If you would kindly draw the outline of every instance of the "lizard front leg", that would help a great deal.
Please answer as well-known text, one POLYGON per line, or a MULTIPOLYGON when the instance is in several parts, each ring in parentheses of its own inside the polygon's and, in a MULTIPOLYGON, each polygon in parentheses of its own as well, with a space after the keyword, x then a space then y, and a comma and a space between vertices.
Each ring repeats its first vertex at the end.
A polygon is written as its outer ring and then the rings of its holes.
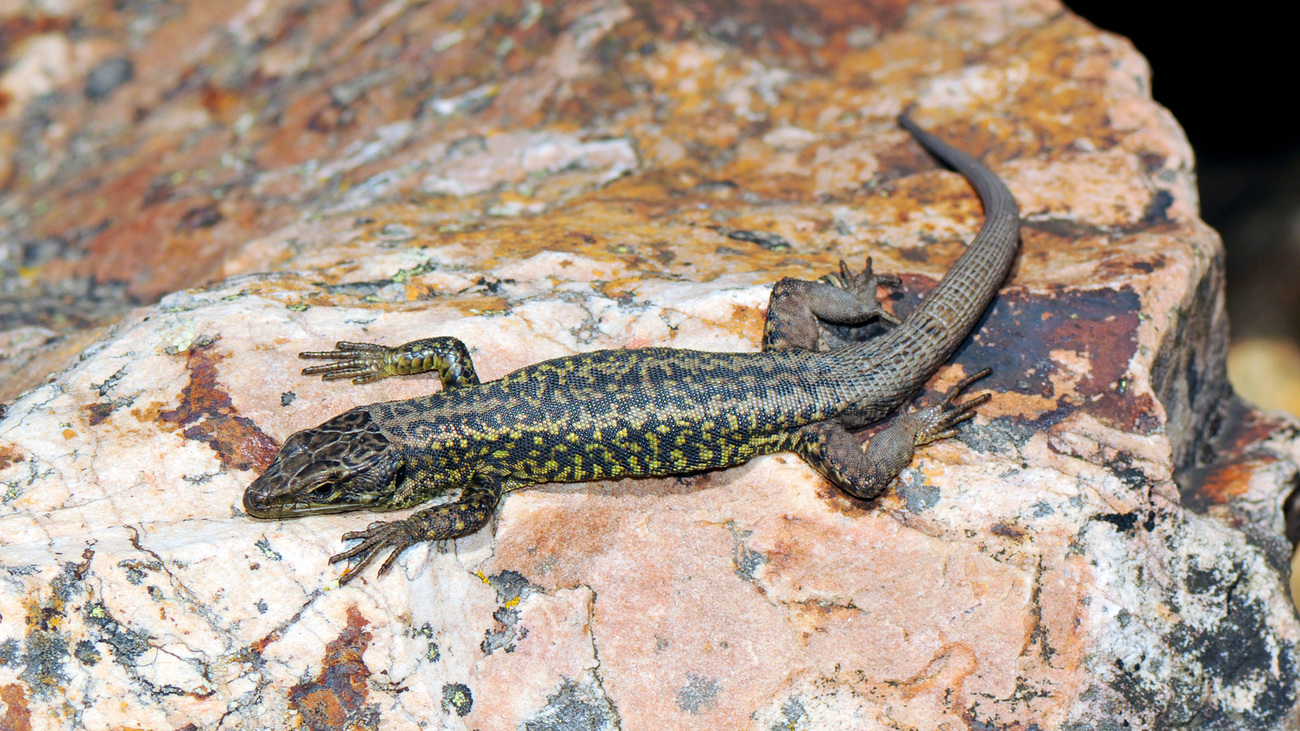
POLYGON ((328 381, 350 378, 357 384, 369 383, 389 376, 410 375, 434 371, 438 373, 444 389, 479 383, 469 352, 463 342, 453 337, 443 336, 417 340, 395 347, 366 343, 338 341, 334 351, 311 351, 299 353, 299 357, 305 359, 330 359, 334 362, 303 368, 302 375, 322 375, 322 379, 328 381))
POLYGON ((988 401, 991 396, 986 393, 959 403, 954 399, 975 381, 988 375, 992 371, 985 369, 963 379, 951 387, 937 403, 926 408, 898 414, 862 448, 855 437, 837 421, 820 422, 801 428, 794 436, 791 448, 841 489, 859 499, 872 501, 879 497, 913 458, 916 447, 956 435, 958 425, 974 417, 976 407, 988 401))
POLYGON ((818 282, 785 278, 776 283, 771 293, 762 347, 763 351, 782 350, 824 350, 842 347, 843 343, 822 327, 822 322, 844 325, 862 325, 877 317, 896 325, 899 321, 880 307, 876 292, 878 286, 897 286, 901 281, 895 276, 873 274, 870 256, 863 271, 854 275, 844 262, 840 261, 840 273, 827 275, 818 282))
POLYGON ((378 575, 385 574, 400 554, 415 543, 452 539, 471 534, 479 530, 489 522, 501 497, 502 489, 500 481, 472 482, 458 501, 421 510, 402 520, 372 523, 364 530, 345 533, 341 539, 345 541, 357 540, 361 543, 331 557, 329 564, 359 559, 344 571, 339 580, 341 586, 353 578, 380 553, 391 548, 389 556, 378 569, 378 575))

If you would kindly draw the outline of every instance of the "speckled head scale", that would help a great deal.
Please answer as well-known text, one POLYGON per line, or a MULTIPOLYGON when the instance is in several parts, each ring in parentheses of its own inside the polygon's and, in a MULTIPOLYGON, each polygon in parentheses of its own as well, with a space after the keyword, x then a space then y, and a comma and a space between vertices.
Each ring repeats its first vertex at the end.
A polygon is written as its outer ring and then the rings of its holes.
POLYGON ((244 508, 251 516, 265 518, 279 517, 290 512, 296 515, 339 512, 361 509, 383 509, 381 498, 394 492, 391 486, 400 479, 403 465, 398 450, 392 446, 365 408, 349 411, 314 428, 296 433, 287 439, 272 466, 249 487, 244 496, 244 508))

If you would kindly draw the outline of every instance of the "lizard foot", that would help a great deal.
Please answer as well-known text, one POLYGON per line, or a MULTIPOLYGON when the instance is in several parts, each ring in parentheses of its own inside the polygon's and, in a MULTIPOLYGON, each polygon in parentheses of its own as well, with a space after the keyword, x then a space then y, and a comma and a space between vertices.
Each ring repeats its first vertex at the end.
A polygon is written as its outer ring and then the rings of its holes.
POLYGON ((311 351, 298 353, 301 359, 330 359, 334 362, 304 368, 301 373, 308 376, 320 374, 325 381, 340 380, 350 378, 357 384, 364 384, 379 380, 389 375, 401 352, 396 348, 375 344, 344 341, 338 341, 333 351, 311 351))
POLYGON ((914 434, 914 445, 919 446, 938 440, 952 437, 957 434, 957 426, 975 416, 975 408, 991 399, 991 394, 986 393, 960 402, 955 402, 956 397, 974 382, 991 374, 991 369, 986 368, 964 378, 949 389, 936 404, 904 415, 913 422, 914 434))
POLYGON ((843 260, 839 261, 840 270, 838 274, 832 273, 820 277, 822 281, 850 292, 863 302, 868 303, 881 319, 895 325, 900 324, 899 320, 879 306, 876 295, 877 286, 896 287, 901 284, 901 279, 894 275, 874 274, 872 260, 869 255, 862 273, 854 274, 843 260))
POLYGON ((503 491, 498 483, 480 484, 471 485, 459 502, 438 505, 419 511, 405 519, 388 522, 373 522, 364 530, 345 533, 341 538, 346 541, 356 540, 360 543, 330 558, 330 564, 357 558, 357 562, 349 567, 340 578, 340 586, 355 576, 380 553, 389 548, 391 552, 378 571, 379 576, 386 573, 400 554, 415 543, 453 539, 479 531, 490 519, 503 491))
POLYGON ((391 547, 391 552, 378 571, 378 575, 382 575, 388 571, 397 557, 407 548, 423 539, 416 536, 412 526, 407 519, 395 521, 371 523, 365 530, 347 532, 342 537, 343 541, 360 540, 360 543, 347 550, 332 556, 328 562, 332 564, 358 558, 357 562, 346 569, 339 579, 340 587, 360 573, 379 553, 391 547))

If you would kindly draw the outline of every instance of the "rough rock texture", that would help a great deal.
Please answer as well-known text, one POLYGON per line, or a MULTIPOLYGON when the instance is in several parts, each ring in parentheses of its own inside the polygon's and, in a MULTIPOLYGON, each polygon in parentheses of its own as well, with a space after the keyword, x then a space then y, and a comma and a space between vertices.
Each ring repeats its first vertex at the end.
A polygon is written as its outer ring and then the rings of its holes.
MULTIPOLYGON (((9 21, 0 146, 4 238, 33 244, 5 266, 51 297, 64 282, 119 282, 119 306, 204 279, 223 280, 131 311, 54 378, 9 404, 0 434, 0 728, 894 729, 1297 728, 1297 616, 1286 594, 1282 499, 1297 480, 1297 428, 1245 409, 1225 385, 1220 242, 1198 219, 1190 151, 1176 123, 1150 100, 1147 66, 1132 48, 1046 1, 897 4, 435 3, 393 2, 195 3, 109 13, 105 3, 61 3, 84 19, 9 21), (362 402, 418 395, 437 386, 430 377, 353 388, 300 378, 295 353, 346 338, 393 343, 437 333, 465 339, 485 379, 547 357, 605 347, 757 348, 769 284, 784 275, 818 276, 842 257, 904 276, 894 311, 912 309, 980 226, 980 206, 962 179, 934 165, 892 122, 911 103, 919 120, 982 158, 1008 181, 1025 217, 1023 254, 1003 296, 933 389, 987 364, 992 399, 958 439, 928 446, 877 506, 846 498, 789 454, 691 478, 544 486, 507 496, 492 529, 450 544, 410 549, 392 574, 338 588, 327 559, 368 514, 260 523, 241 514, 241 492, 287 435, 362 402)), ((47 363, 71 337, 39 323, 7 332, 5 346, 47 363)))

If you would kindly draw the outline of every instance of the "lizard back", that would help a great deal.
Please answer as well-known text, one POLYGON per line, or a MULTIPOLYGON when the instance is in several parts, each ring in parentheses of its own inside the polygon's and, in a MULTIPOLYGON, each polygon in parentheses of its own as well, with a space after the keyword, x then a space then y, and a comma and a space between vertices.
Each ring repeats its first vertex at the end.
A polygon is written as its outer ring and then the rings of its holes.
POLYGON ((614 477, 675 474, 732 466, 780 448, 783 437, 795 428, 835 416, 846 404, 827 377, 829 361, 823 353, 723 353, 664 348, 595 351, 534 364, 477 387, 452 389, 416 399, 371 405, 370 410, 391 438, 411 452, 473 451, 455 457, 487 459, 498 453, 514 478, 522 483, 581 481, 614 477))

